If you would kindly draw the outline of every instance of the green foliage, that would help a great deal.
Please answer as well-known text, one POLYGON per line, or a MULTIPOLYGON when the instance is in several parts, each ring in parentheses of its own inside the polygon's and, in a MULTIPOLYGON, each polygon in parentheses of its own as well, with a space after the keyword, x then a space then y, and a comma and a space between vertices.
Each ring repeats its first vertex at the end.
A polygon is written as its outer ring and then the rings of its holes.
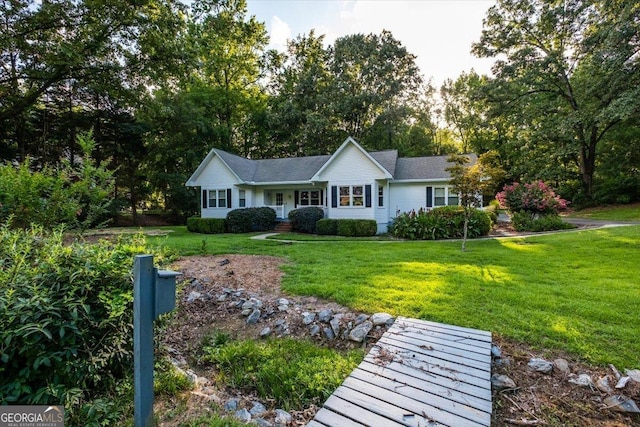
POLYGON ((227 417, 214 414, 199 417, 195 419, 191 419, 184 423, 179 425, 182 427, 246 427, 247 424, 243 422, 232 417, 227 417))
MULTIPOLYGON (((394 237, 412 240, 433 240, 463 237, 464 232, 465 212, 464 208, 460 206, 443 206, 427 211, 422 210, 403 213, 397 216, 390 227, 390 232, 394 237)), ((491 229, 492 223, 490 215, 482 210, 472 208, 468 221, 468 237, 473 238, 487 235, 491 229)))
POLYGON ((276 221, 276 213, 272 208, 266 207, 261 207, 259 208, 244 208, 232 210, 227 214, 226 223, 227 231, 233 233, 245 233, 255 231, 265 231, 273 229, 276 221))
POLYGON ((558 212, 567 208, 568 202, 556 195, 552 188, 541 181, 536 182, 521 184, 517 182, 504 186, 503 191, 496 194, 496 198, 500 203, 501 207, 507 209, 511 212, 526 212, 533 218, 539 215, 558 214, 558 212))
POLYGON ((558 214, 550 213, 533 217, 529 214, 525 212, 515 212, 511 214, 511 219, 514 229, 518 231, 527 231, 536 232, 556 230, 571 229, 576 227, 574 225, 564 222, 558 214))
POLYGON ((230 386, 257 393, 260 397, 273 399, 276 406, 289 410, 299 410, 312 404, 319 405, 337 388, 364 356, 361 351, 353 351, 342 353, 329 349, 320 347, 310 342, 287 338, 259 342, 251 340, 226 342, 206 348, 204 360, 213 363, 221 373, 223 383, 230 386))
POLYGON ((226 232, 226 220, 222 218, 202 218, 198 216, 193 216, 187 219, 187 230, 191 232, 197 233, 208 234, 220 234, 226 232))
POLYGON ((337 219, 337 236, 354 237, 367 237, 376 235, 377 231, 377 223, 375 220, 353 219, 337 219))
POLYGON ((111 398, 130 373, 132 361, 132 309, 133 291, 130 277, 134 254, 153 253, 140 235, 128 240, 123 239, 113 244, 105 241, 93 245, 63 244, 61 232, 45 233, 41 228, 13 231, 4 226, 0 230, 0 310, 3 314, 0 318, 0 404, 64 404, 73 425, 89 425, 121 414, 111 398))
POLYGON ((182 392, 190 390, 193 388, 193 384, 185 374, 178 371, 169 360, 169 359, 165 357, 163 358, 156 358, 154 369, 154 394, 166 396, 177 396, 182 392))
POLYGON ((316 233, 316 223, 320 220, 324 218, 324 212, 322 208, 318 207, 305 207, 296 209, 289 212, 288 217, 294 231, 304 233, 312 234, 316 233))
POLYGON ((338 227, 338 219, 331 219, 325 218, 319 220, 316 224, 316 231, 318 235, 337 235, 338 227))

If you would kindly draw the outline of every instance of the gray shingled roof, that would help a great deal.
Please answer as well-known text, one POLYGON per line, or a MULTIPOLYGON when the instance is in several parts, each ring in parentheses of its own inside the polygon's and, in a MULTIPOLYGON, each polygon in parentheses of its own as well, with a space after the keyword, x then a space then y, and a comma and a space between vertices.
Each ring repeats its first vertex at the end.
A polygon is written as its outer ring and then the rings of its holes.
MULTIPOLYGON (((247 159, 214 148, 215 153, 237 174, 240 179, 246 182, 264 183, 273 182, 294 182, 309 181, 316 173, 332 156, 328 155, 258 160, 247 159)), ((447 161, 447 156, 439 156, 408 158, 398 158, 397 150, 368 153, 393 176, 394 180, 437 180, 450 178, 449 174, 445 169, 450 165, 447 161)), ((477 155, 469 155, 473 164, 477 159, 477 155)))

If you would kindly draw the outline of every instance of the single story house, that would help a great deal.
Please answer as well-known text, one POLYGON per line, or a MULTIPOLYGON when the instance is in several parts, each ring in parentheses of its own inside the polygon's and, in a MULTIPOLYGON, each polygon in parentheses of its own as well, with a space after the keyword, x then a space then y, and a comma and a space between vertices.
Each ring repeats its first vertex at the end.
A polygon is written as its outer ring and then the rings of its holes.
MULTIPOLYGON (((459 196, 450 190, 447 156, 438 156, 407 158, 398 157, 397 150, 369 152, 350 137, 331 155, 255 160, 244 158, 215 148, 210 151, 187 182, 185 186, 201 188, 201 218, 224 218, 231 209, 268 206, 274 209, 278 218, 286 219, 290 210, 310 206, 322 207, 326 218, 373 219, 377 221, 379 233, 386 232, 389 222, 399 213, 416 209, 459 204, 459 196)), ((475 161, 477 156, 471 155, 471 160, 475 161)))

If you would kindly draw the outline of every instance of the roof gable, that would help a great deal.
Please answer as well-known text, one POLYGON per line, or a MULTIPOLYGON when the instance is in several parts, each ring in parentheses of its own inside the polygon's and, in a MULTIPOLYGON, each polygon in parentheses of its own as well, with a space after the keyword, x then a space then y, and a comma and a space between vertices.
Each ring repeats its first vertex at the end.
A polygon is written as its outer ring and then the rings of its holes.
MULTIPOLYGON (((218 157, 218 158, 235 178, 237 178, 240 182, 245 181, 229 163, 231 160, 231 164, 237 167, 241 162, 237 159, 250 161, 241 157, 232 155, 221 150, 213 148, 201 162, 196 170, 187 181, 185 185, 190 187, 193 186, 199 186, 198 179, 212 161, 214 157, 218 157)), ((243 168, 237 168, 243 173, 243 168)))
MULTIPOLYGON (((368 152, 357 143, 352 137, 348 137, 338 149, 314 175, 311 179, 313 181, 322 181, 321 175, 336 159, 340 157, 341 153, 347 149, 347 147, 352 146, 358 150, 377 168, 383 173, 385 178, 389 179, 393 179, 392 174, 377 160, 368 152)), ((387 163, 391 163, 392 151, 390 155, 385 155, 381 153, 388 153, 386 152, 379 152, 379 158, 387 163)))

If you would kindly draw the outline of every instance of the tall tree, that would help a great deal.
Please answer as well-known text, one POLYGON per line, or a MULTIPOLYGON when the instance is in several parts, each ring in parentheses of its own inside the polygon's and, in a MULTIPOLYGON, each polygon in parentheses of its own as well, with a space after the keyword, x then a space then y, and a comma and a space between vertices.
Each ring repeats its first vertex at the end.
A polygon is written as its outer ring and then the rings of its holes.
POLYGON ((598 146, 612 129, 639 113, 640 99, 640 44, 638 37, 640 30, 640 7, 637 3, 620 0, 552 0, 501 0, 487 12, 480 41, 472 49, 479 56, 499 58, 494 67, 497 101, 502 105, 502 114, 510 114, 517 110, 525 112, 526 136, 521 134, 523 142, 534 146, 541 144, 542 148, 560 151, 576 165, 584 197, 591 198, 594 192, 594 175, 597 164, 598 146))

